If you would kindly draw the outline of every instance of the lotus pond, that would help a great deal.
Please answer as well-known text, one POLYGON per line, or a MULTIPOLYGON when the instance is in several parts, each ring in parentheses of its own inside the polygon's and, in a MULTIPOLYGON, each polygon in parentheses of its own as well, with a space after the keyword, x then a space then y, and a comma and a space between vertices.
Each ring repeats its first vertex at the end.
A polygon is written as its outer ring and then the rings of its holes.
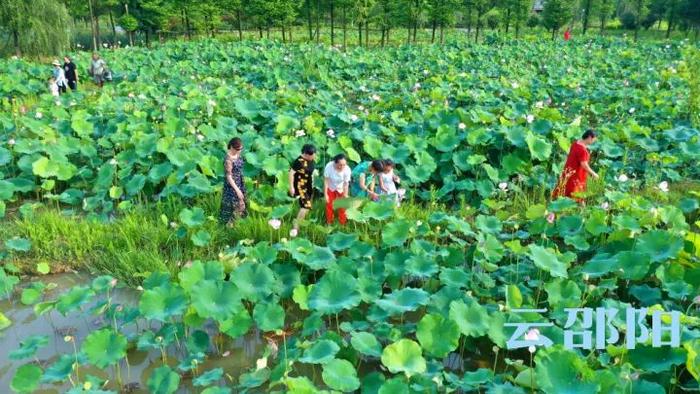
MULTIPOLYGON (((700 374, 700 240, 698 236, 700 132, 692 123, 697 47, 686 41, 634 44, 621 38, 564 42, 501 41, 343 51, 321 46, 272 43, 173 42, 152 49, 130 48, 104 54, 119 78, 99 92, 90 86, 56 100, 44 94, 46 66, 20 60, 0 60, 0 93, 5 97, 0 114, 0 216, 2 220, 0 342, 8 352, 0 361, 0 382, 16 393, 43 390, 98 393, 140 390, 157 393, 314 392, 409 393, 456 392, 519 393, 648 393, 698 391, 700 374), (335 153, 346 152, 353 166, 361 160, 392 157, 410 193, 401 208, 382 202, 347 201, 349 226, 324 228, 316 211, 295 238, 288 233, 297 206, 286 195, 287 170, 303 144, 312 142, 320 149, 320 166, 335 153), (565 349, 564 328, 582 331, 583 321, 567 324, 567 308, 590 308, 647 308, 646 324, 655 310, 680 311, 680 346, 653 347, 651 337, 628 350, 623 341, 609 341, 600 350, 565 349), (243 138, 251 215, 230 231, 216 226, 216 193, 221 186, 223 147, 232 135, 243 138), (549 200, 570 143, 590 126, 600 131, 590 162, 603 181, 590 183, 584 207, 569 199, 549 200), (146 209, 157 213, 149 223, 166 241, 149 251, 161 260, 105 264, 109 249, 138 257, 144 240, 121 241, 124 218, 146 209), (509 323, 554 323, 535 335, 550 338, 554 345, 509 350, 506 345, 514 330, 509 323), (85 225, 85 250, 63 230, 66 222, 85 225), (75 266, 92 274, 48 274, 75 266), (53 225, 40 225, 43 215, 58 215, 53 225), (512 312, 521 309, 547 309, 546 314, 512 312), (269 219, 280 219, 280 229, 267 225, 269 219), (61 250, 66 261, 53 258, 61 250)), ((622 335, 629 329, 622 314, 608 323, 622 335)), ((87 54, 77 54, 78 64, 87 65, 87 54)))

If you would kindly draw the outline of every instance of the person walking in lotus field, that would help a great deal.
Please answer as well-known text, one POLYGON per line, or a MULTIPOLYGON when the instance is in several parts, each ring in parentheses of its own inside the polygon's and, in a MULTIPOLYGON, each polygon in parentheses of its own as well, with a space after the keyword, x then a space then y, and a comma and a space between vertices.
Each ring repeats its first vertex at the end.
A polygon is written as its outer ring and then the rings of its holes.
POLYGON ((597 137, 596 132, 591 129, 587 129, 583 134, 580 140, 575 141, 571 147, 565 165, 564 169, 560 177, 559 181, 552 194, 552 199, 556 199, 562 196, 573 198, 580 203, 584 202, 582 198, 576 196, 577 194, 586 191, 587 177, 589 174, 596 179, 600 177, 589 165, 590 154, 587 147, 594 143, 597 137))
POLYGON ((294 223, 291 235, 296 237, 300 222, 304 220, 305 216, 312 207, 313 189, 312 177, 314 170, 314 165, 316 149, 312 144, 307 144, 302 147, 300 156, 293 162, 289 171, 289 192, 290 196, 298 198, 300 205, 300 210, 294 223))
POLYGON ((246 190, 243 178, 243 171, 244 161, 241 153, 243 149, 243 145, 240 138, 232 138, 227 145, 228 149, 224 161, 225 174, 220 215, 220 223, 230 225, 234 216, 239 217, 246 217, 246 190))
POLYGON ((377 179, 383 171, 383 164, 382 160, 375 160, 371 162, 365 161, 358 165, 351 170, 352 182, 351 191, 353 196, 358 197, 368 198, 373 201, 377 201, 379 199, 379 195, 376 190, 378 182, 377 179))
MULTIPOLYGON (((349 186, 351 178, 351 171, 347 164, 346 158, 344 154, 339 154, 334 157, 332 161, 327 164, 324 170, 324 192, 326 203, 326 220, 329 225, 334 222, 334 201, 340 198, 347 198, 349 194, 349 186)), ((338 218, 341 226, 347 223, 346 213, 343 207, 338 210, 338 218)))

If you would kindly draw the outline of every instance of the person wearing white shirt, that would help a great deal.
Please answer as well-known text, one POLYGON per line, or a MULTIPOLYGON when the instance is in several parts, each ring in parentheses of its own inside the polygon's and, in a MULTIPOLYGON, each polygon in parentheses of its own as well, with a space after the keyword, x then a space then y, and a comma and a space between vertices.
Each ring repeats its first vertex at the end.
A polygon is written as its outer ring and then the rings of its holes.
MULTIPOLYGON (((334 220, 334 209, 333 205, 335 200, 341 198, 347 198, 349 194, 349 185, 351 177, 351 169, 348 167, 346 158, 344 154, 338 154, 325 166, 324 173, 324 191, 326 203, 326 216, 327 224, 332 224, 334 220)), ((345 210, 342 208, 338 210, 338 218, 341 225, 345 224, 347 220, 345 210)))
POLYGON ((66 79, 64 70, 58 60, 54 60, 52 64, 54 66, 53 73, 53 77, 60 93, 65 93, 68 83, 66 79))

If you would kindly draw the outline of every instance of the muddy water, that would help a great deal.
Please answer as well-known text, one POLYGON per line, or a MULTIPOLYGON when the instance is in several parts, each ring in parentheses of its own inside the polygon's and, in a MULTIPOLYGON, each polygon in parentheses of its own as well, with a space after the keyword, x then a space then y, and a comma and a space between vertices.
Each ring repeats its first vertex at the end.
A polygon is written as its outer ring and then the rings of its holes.
MULTIPOLYGON (((88 313, 73 312, 65 316, 54 310, 37 318, 32 306, 23 305, 20 301, 20 293, 16 292, 11 300, 0 300, 0 309, 12 322, 11 326, 0 332, 0 393, 11 393, 10 384, 17 368, 27 362, 38 362, 44 369, 52 364, 61 354, 74 354, 73 343, 64 341, 66 335, 74 336, 77 345, 81 344, 89 333, 102 327, 106 324, 102 318, 88 313), (48 345, 39 349, 34 359, 12 360, 8 357, 10 352, 19 348, 19 342, 32 335, 48 335, 49 339, 48 345)), ((128 364, 123 359, 119 367, 122 385, 117 384, 116 373, 117 368, 102 370, 89 366, 79 366, 80 379, 89 374, 109 381, 104 389, 133 393, 148 393, 147 382, 153 370, 163 364, 160 351, 139 351, 134 348, 127 354, 128 364)), ((225 372, 220 384, 232 384, 227 375, 235 379, 242 373, 255 365, 255 360, 261 356, 264 346, 264 341, 257 332, 226 343, 224 355, 209 355, 206 362, 198 368, 200 373, 220 366, 225 372)), ((53 283, 57 286, 53 289, 45 292, 44 300, 52 300, 62 293, 74 286, 91 284, 93 277, 79 274, 57 274, 21 281, 25 285, 31 283, 31 280, 40 280, 46 284, 53 283)), ((112 303, 133 306, 138 304, 139 294, 136 290, 116 288, 112 295, 112 303)), ((63 384, 43 384, 36 393, 62 393, 71 387, 71 382, 63 384)), ((195 389, 186 373, 181 379, 179 393, 199 392, 201 388, 195 389)), ((174 369, 182 355, 173 350, 168 356, 168 363, 174 369)), ((96 296, 92 301, 81 309, 86 311, 106 297, 96 296)), ((130 325, 121 332, 126 335, 136 331, 135 325, 130 325)), ((145 322, 138 323, 143 331, 145 322)), ((213 336, 213 330, 207 330, 213 336)), ((71 376, 75 379, 75 373, 71 376)))

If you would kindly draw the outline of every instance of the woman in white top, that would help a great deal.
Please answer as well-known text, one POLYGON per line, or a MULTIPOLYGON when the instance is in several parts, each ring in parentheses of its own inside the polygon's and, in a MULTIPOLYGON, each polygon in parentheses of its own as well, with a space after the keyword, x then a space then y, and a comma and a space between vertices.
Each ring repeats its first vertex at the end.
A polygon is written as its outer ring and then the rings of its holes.
MULTIPOLYGON (((332 224, 334 220, 334 209, 333 204, 336 199, 341 198, 347 198, 349 194, 349 187, 351 176, 351 171, 347 164, 346 158, 344 154, 339 154, 333 158, 333 160, 327 164, 324 170, 324 191, 326 203, 326 216, 327 224, 332 224)), ((338 218, 341 225, 345 224, 347 220, 345 210, 341 208, 338 211, 338 218)))
POLYGON ((54 66, 53 73, 53 77, 60 93, 65 93, 68 85, 67 80, 65 76, 65 72, 58 60, 54 60, 52 64, 54 66))

